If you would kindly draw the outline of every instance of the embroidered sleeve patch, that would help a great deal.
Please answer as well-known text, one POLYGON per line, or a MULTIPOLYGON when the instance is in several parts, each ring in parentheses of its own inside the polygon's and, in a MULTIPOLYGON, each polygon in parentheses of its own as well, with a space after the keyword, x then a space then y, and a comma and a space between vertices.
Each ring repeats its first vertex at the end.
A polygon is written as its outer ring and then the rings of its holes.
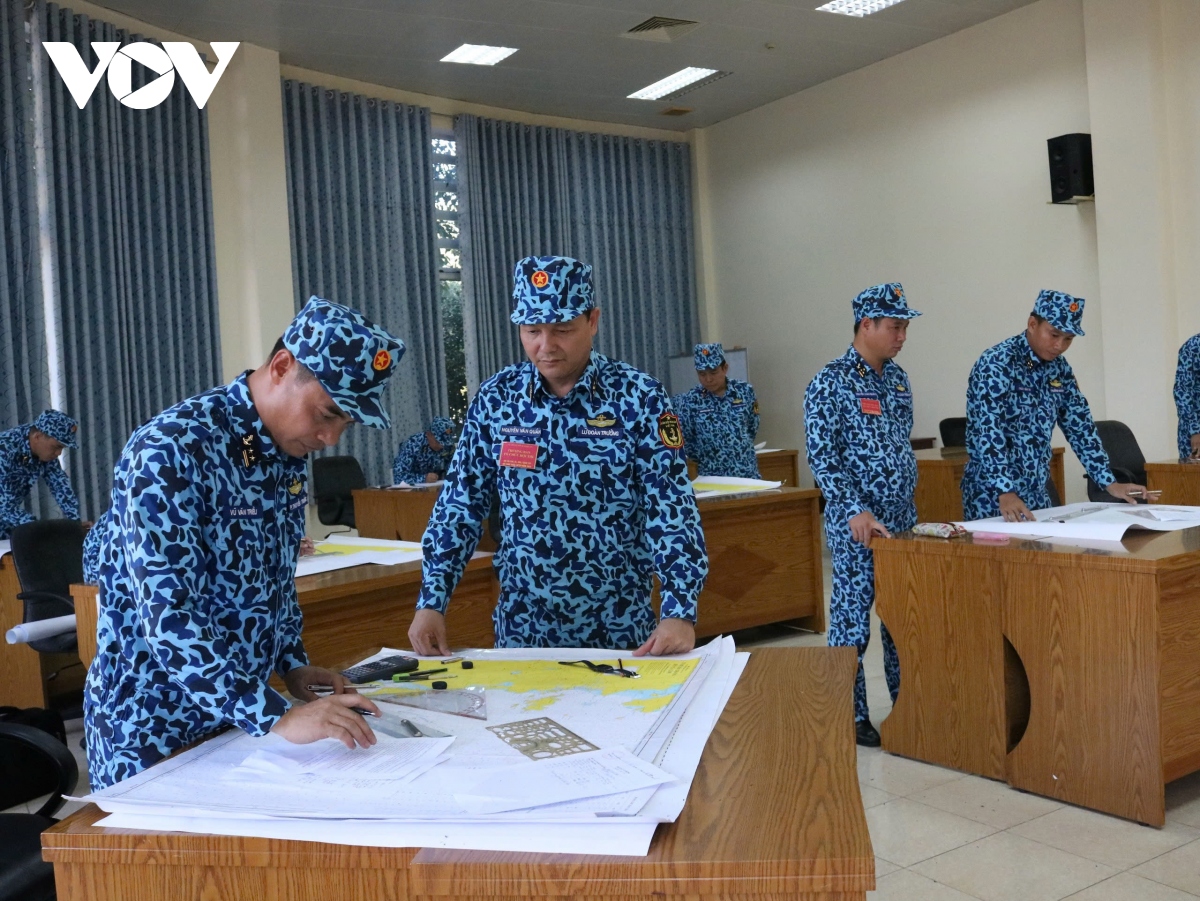
POLYGON ((666 447, 673 449, 678 449, 683 447, 684 442, 682 430, 679 420, 674 413, 669 411, 660 415, 658 419, 658 429, 661 440, 666 447))

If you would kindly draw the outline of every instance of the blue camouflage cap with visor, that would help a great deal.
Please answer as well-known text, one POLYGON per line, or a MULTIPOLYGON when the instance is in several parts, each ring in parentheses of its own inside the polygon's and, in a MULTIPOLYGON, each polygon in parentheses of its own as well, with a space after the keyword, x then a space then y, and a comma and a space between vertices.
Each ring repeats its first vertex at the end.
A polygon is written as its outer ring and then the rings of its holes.
POLYGON ((884 283, 867 288, 858 295, 852 303, 855 324, 866 318, 874 319, 884 317, 899 319, 911 319, 923 314, 908 307, 903 287, 900 283, 884 283))
POLYGON ((381 403, 383 390, 405 351, 404 343, 350 308, 313 295, 283 334, 283 344, 299 362, 311 371, 340 409, 356 421, 370 427, 385 429, 390 427, 390 416, 381 403))
POLYGON ((696 370, 701 371, 719 368, 726 360, 721 343, 699 343, 694 346, 694 364, 696 370))
POLYGON ((1040 292, 1031 314, 1044 318, 1054 329, 1077 336, 1085 336, 1081 324, 1085 300, 1059 291, 1045 289, 1040 292))
POLYGON ((457 432, 457 427, 455 423, 451 418, 443 416, 433 417, 430 423, 428 430, 440 444, 447 445, 453 443, 457 432))
POLYGON ((76 434, 78 430, 78 425, 77 421, 63 413, 56 410, 46 410, 33 421, 32 427, 68 448, 77 448, 76 434))
POLYGON ((567 322, 595 308, 591 266, 573 258, 561 256, 530 256, 518 261, 514 270, 511 321, 519 325, 531 325, 567 322))

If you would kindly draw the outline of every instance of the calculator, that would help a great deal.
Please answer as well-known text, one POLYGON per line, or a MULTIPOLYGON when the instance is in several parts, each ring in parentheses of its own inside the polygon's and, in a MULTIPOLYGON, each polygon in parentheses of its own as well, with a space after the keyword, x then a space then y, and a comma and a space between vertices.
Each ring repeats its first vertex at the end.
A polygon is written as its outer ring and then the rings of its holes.
POLYGON ((352 684, 361 684, 377 680, 388 679, 394 674, 415 671, 418 667, 420 661, 416 658, 396 655, 367 663, 357 665, 341 672, 352 684))

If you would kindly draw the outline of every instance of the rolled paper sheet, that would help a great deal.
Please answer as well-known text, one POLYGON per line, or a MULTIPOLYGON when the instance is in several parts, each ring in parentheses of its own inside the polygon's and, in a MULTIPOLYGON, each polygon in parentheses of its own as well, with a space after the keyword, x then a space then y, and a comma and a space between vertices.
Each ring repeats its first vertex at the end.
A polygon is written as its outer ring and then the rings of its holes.
POLYGON ((8 644, 26 643, 56 636, 76 629, 76 614, 71 614, 28 623, 19 624, 6 632, 6 639, 8 644))

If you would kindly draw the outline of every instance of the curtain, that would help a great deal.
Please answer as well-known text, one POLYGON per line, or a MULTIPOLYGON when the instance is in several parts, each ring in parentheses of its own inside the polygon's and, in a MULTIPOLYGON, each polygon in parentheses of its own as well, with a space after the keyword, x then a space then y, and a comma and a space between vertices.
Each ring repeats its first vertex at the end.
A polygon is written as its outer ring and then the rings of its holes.
POLYGON ((391 432, 360 427, 348 429, 339 445, 325 453, 354 455, 361 463, 369 484, 391 484, 391 465, 401 440, 426 428, 433 415, 444 415, 448 405, 437 278, 438 267, 433 200, 432 140, 429 110, 287 80, 282 83, 288 191, 297 310, 314 294, 354 308, 404 341, 408 348, 383 397, 392 419, 391 432))
POLYGON ((48 380, 40 284, 37 262, 38 223, 32 136, 32 93, 23 4, 6 0, 0 13, 0 431, 31 421, 49 403, 48 380))
MULTIPOLYGON (((80 421, 80 451, 70 455, 68 466, 85 518, 94 518, 108 506, 114 464, 133 429, 157 413, 221 382, 219 332, 206 114, 197 107, 179 78, 164 102, 148 110, 129 109, 114 99, 103 80, 81 111, 44 53, 35 57, 42 69, 46 103, 47 172, 53 260, 61 338, 64 411, 80 421)), ((36 19, 42 40, 73 42, 90 70, 97 63, 89 42, 145 40, 104 23, 39 0, 36 19)), ((146 83, 145 70, 135 66, 134 89, 146 83)))
POLYGON ((666 381, 670 355, 690 352, 699 332, 693 258, 690 149, 686 143, 645 140, 533 126, 463 115, 456 118, 468 384, 473 394, 481 381, 505 365, 524 359, 515 327, 508 320, 513 264, 525 255, 569 255, 591 264, 601 318, 596 348, 666 381))

